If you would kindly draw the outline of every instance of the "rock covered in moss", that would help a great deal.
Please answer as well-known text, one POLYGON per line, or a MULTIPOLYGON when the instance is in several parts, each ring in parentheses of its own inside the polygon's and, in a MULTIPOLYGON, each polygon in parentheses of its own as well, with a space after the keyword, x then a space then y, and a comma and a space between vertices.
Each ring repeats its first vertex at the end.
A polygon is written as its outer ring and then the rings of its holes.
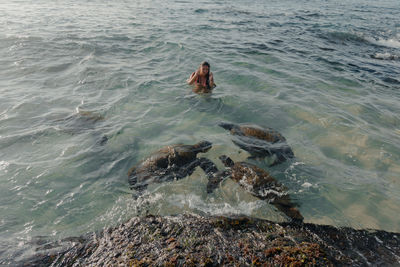
POLYGON ((339 266, 392 265, 399 264, 400 246, 400 235, 379 231, 368 231, 309 224, 274 223, 269 221, 244 217, 233 218, 219 217, 202 217, 197 215, 187 214, 186 215, 170 216, 163 217, 159 216, 135 217, 126 222, 115 227, 106 229, 100 233, 91 235, 58 253, 37 256, 30 261, 24 263, 24 266, 37 266, 39 262, 44 266, 222 266, 258 266, 262 265, 271 266, 339 266))

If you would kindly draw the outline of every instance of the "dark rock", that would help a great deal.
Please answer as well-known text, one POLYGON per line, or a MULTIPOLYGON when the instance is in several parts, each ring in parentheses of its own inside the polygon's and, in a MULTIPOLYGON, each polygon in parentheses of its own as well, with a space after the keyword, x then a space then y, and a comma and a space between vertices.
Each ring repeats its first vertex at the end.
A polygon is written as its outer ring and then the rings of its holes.
POLYGON ((389 266, 399 265, 400 256, 400 235, 381 231, 356 230, 349 228, 337 228, 330 226, 309 224, 277 223, 264 220, 246 217, 203 217, 195 215, 187 214, 185 215, 158 217, 136 217, 121 225, 107 229, 96 235, 87 236, 84 243, 76 243, 58 252, 42 253, 19 265, 24 266, 158 266, 191 266, 195 265, 206 266, 247 266, 256 265, 279 266, 389 266), (167 237, 162 237, 157 234, 163 229, 169 229, 167 237), (160 223, 154 225, 154 219, 160 223))

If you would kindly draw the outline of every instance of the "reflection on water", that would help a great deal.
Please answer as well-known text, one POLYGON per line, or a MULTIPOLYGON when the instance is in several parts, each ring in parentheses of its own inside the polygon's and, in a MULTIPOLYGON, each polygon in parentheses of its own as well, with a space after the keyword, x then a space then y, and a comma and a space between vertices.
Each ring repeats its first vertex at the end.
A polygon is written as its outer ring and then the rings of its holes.
POLYGON ((193 87, 192 91, 197 94, 211 94, 213 89, 211 88, 206 87, 201 85, 197 85, 193 86, 193 87))

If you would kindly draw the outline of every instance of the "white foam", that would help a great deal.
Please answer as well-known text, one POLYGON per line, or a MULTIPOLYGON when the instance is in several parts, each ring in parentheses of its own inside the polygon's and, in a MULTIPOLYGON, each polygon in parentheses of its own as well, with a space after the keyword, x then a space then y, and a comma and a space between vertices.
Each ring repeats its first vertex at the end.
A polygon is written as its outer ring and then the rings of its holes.
POLYGON ((373 58, 377 59, 388 60, 396 60, 400 58, 398 55, 394 55, 390 53, 375 53, 377 54, 373 55, 373 58))
POLYGON ((376 39, 374 38, 368 37, 364 39, 368 40, 367 41, 376 45, 388 47, 393 48, 399 48, 400 50, 400 40, 398 39, 393 38, 387 39, 380 38, 376 39))
POLYGON ((10 165, 9 162, 4 161, 0 161, 0 170, 5 170, 6 173, 7 171, 6 170, 9 165, 10 165))
POLYGON ((269 189, 265 189, 259 190, 258 194, 263 197, 269 197, 272 202, 273 198, 270 196, 277 197, 281 197, 287 195, 287 192, 278 191, 270 188, 269 189))
POLYGON ((241 201, 233 205, 229 203, 223 202, 207 202, 203 200, 200 196, 193 194, 188 195, 179 195, 169 196, 168 199, 169 202, 182 208, 186 207, 192 210, 197 210, 209 214, 213 215, 236 214, 246 215, 250 216, 254 210, 259 208, 263 204, 261 201, 249 202, 241 201))
POLYGON ((80 65, 87 62, 88 61, 89 61, 94 58, 94 52, 91 53, 82 59, 78 64, 80 65))
POLYGON ((307 188, 309 188, 313 185, 311 183, 307 182, 306 182, 302 184, 302 187, 307 188))

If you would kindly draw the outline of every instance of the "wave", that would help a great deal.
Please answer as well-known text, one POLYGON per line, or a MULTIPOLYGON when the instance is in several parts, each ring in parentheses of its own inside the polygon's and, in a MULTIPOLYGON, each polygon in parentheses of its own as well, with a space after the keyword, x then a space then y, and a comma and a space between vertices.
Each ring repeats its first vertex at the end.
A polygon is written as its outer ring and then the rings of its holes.
POLYGON ((392 54, 387 52, 385 53, 378 53, 371 55, 371 58, 382 60, 399 60, 400 58, 400 56, 398 55, 392 54))
POLYGON ((340 42, 359 42, 364 43, 368 41, 360 34, 348 32, 341 32, 335 31, 333 32, 329 32, 325 34, 322 34, 321 37, 335 43, 340 42))
POLYGON ((382 46, 392 48, 400 49, 400 40, 396 38, 385 39, 383 38, 378 38, 366 37, 365 39, 369 42, 373 44, 378 46, 382 46))
POLYGON ((209 11, 206 9, 197 9, 193 12, 198 13, 205 13, 209 11))
POLYGON ((341 32, 336 31, 327 33, 320 35, 321 38, 326 39, 334 43, 345 43, 349 42, 366 43, 372 44, 378 46, 384 46, 384 47, 400 49, 400 36, 398 35, 392 38, 376 37, 369 36, 362 33, 356 32, 341 32))

